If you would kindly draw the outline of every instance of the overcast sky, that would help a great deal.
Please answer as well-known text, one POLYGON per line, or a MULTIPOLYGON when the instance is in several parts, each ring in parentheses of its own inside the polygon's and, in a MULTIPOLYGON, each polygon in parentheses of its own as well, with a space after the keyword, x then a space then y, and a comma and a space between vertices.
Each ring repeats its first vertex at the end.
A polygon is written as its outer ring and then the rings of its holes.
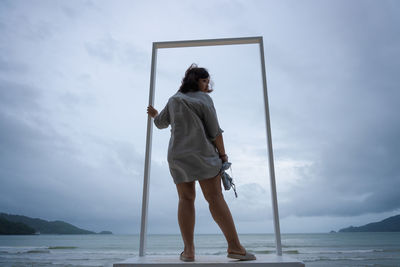
MULTIPOLYGON (((266 67, 280 218, 282 232, 325 232, 353 225, 361 225, 400 213, 400 159, 400 120, 398 115, 400 95, 400 1, 350 1, 118 1, 1 1, 0 7, 0 211, 52 220, 64 220, 80 227, 96 231, 110 230, 116 233, 139 233, 140 225, 148 99, 152 42, 182 40, 260 36, 264 38, 266 67)), ((186 68, 193 62, 209 69, 214 84, 213 98, 232 165, 239 196, 236 200, 231 191, 224 193, 240 233, 273 233, 259 50, 256 45, 165 49, 159 51, 158 60, 155 105, 160 111, 178 88, 186 68)), ((150 188, 149 233, 179 233, 176 216, 177 204, 176 188, 169 173, 166 155, 170 131, 154 129, 150 188)), ((196 205, 196 233, 219 233, 198 186, 196 205)))

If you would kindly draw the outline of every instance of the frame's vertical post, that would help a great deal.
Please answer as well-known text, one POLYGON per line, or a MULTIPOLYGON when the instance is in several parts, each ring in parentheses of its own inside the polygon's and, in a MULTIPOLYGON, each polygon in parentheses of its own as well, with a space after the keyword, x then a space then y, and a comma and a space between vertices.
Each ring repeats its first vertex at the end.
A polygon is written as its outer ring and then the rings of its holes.
POLYGON ((276 245, 276 252, 278 256, 282 256, 281 236, 280 229, 278 208, 276 186, 275 178, 274 161, 272 143, 271 128, 270 121, 269 106, 267 90, 266 75, 264 52, 263 39, 261 36, 259 45, 260 49, 261 67, 263 85, 264 93, 265 113, 267 137, 268 154, 269 164, 270 179, 271 193, 273 213, 275 237, 276 245))
MULTIPOLYGON (((144 173, 143 188, 142 208, 141 221, 140 244, 139 252, 139 256, 145 256, 146 241, 147 227, 148 203, 149 195, 150 171, 151 158, 152 138, 152 130, 153 126, 152 123, 152 119, 150 115, 148 115, 147 126, 146 146, 145 163, 144 173)), ((156 73, 157 53, 157 48, 154 42, 152 48, 152 58, 151 67, 149 101, 149 105, 154 105, 154 93, 156 73)))

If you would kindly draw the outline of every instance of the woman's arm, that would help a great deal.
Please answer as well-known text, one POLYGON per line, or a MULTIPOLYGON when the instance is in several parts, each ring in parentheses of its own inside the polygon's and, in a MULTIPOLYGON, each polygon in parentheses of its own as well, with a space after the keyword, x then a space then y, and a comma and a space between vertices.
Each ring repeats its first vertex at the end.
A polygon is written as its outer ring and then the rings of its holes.
POLYGON ((220 157, 222 161, 223 162, 224 162, 228 161, 228 157, 225 153, 225 151, 223 139, 222 133, 219 135, 218 135, 214 141, 214 145, 215 145, 218 151, 220 157))
POLYGON ((163 110, 159 113, 158 112, 155 108, 150 105, 149 105, 147 109, 147 113, 154 119, 154 123, 158 129, 162 129, 167 128, 170 124, 169 112, 168 107, 168 102, 167 104, 163 110))

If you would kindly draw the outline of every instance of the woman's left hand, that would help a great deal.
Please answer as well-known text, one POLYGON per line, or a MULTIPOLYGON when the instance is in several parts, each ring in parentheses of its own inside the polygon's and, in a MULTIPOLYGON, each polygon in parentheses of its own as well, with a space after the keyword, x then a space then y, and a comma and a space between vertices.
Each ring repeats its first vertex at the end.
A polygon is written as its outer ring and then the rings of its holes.
POLYGON ((225 155, 221 155, 220 158, 221 159, 223 163, 228 161, 228 157, 225 153, 225 155))
POLYGON ((158 111, 152 106, 150 104, 147 108, 147 113, 153 118, 158 115, 158 111))

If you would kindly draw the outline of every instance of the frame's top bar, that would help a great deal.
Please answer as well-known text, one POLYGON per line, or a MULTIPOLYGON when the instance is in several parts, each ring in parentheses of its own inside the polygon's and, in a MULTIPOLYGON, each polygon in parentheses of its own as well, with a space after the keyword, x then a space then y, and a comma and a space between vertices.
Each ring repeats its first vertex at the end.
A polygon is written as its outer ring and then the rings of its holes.
POLYGON ((156 48, 167 48, 186 47, 207 46, 226 45, 249 44, 254 44, 261 43, 262 41, 262 36, 257 36, 255 37, 230 38, 216 39, 191 40, 181 41, 175 41, 157 42, 153 42, 153 46, 156 48))

